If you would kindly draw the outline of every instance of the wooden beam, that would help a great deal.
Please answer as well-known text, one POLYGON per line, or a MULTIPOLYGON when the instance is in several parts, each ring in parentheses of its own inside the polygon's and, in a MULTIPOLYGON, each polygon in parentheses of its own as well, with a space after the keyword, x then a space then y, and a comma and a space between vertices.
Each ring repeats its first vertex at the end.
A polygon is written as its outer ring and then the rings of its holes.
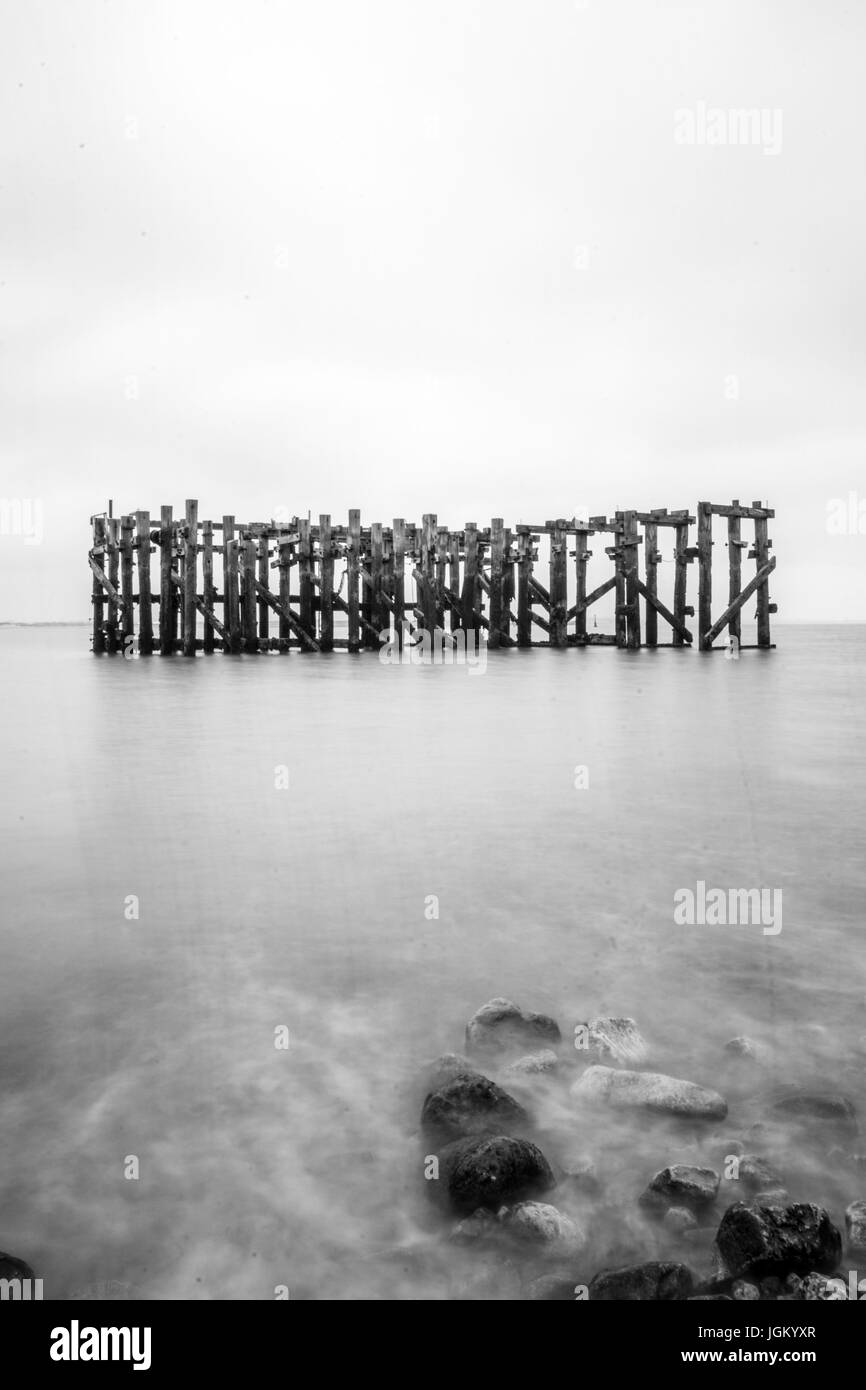
MULTIPOLYGON (((258 580, 267 590, 269 575, 269 544, 267 531, 263 531, 256 537, 258 580)), ((270 608, 265 599, 260 598, 258 604, 258 633, 259 639, 267 643, 269 639, 269 628, 270 608)))
POLYGON ((252 577, 253 589, 261 594, 264 599, 275 612, 284 618, 287 624, 296 635, 307 650, 317 652, 321 650, 319 644, 311 634, 305 630, 299 621, 291 611, 267 589, 262 588, 253 572, 252 577))
POLYGON ((360 648, 359 620, 360 616, 359 601, 360 533, 360 510, 352 509, 349 514, 347 553, 347 602, 348 624, 348 649, 350 653, 357 653, 360 648))
POLYGON ((658 525, 655 519, 644 520, 645 583, 644 596, 646 600, 645 633, 646 646, 655 647, 658 641, 658 609, 652 600, 657 600, 657 572, 660 555, 658 551, 658 525))
MULTIPOLYGON (((770 631, 770 607, 769 584, 765 581, 758 586, 757 599, 757 643, 759 647, 767 647, 771 646, 770 631)), ((769 559, 769 547, 767 515, 755 517, 755 556, 757 572, 766 571, 769 559)))
MULTIPOLYGON (((727 528, 728 532, 729 586, 728 606, 734 603, 742 588, 741 524, 740 514, 733 514, 728 517, 727 528)), ((731 616, 728 626, 729 638, 735 638, 738 644, 741 636, 741 611, 739 607, 731 616)), ((735 501, 734 506, 740 505, 735 501)))
POLYGON ((641 645, 641 630, 639 601, 639 536, 635 510, 626 510, 623 514, 623 522, 624 528, 622 540, 626 612, 626 639, 628 650, 638 650, 641 645))
POLYGON ((688 567, 688 543, 689 523, 685 521, 676 527, 675 540, 675 561, 673 614, 676 620, 674 627, 673 646, 683 646, 682 631, 685 627, 688 567))
MULTIPOLYGON (((704 638, 704 644, 708 649, 714 640, 729 621, 734 612, 740 610, 754 592, 762 587, 766 587, 769 576, 776 567, 776 560, 774 556, 761 568, 733 602, 708 630, 704 638)), ((759 646, 764 644, 759 642, 759 646)))
MULTIPOLYGON (((647 617, 652 610, 653 614, 659 614, 669 623, 674 632, 679 635, 681 639, 690 644, 692 640, 692 633, 683 623, 678 621, 675 616, 642 581, 638 580, 638 591, 645 598, 647 605, 647 617)), ((657 638, 653 645, 657 645, 657 638)))
POLYGON ((519 647, 527 647, 531 645, 531 612, 530 583, 532 578, 533 546, 531 534, 522 530, 518 534, 518 602, 517 639, 519 647))
POLYGON ((334 555, 330 514, 319 514, 320 578, 319 600, 320 604, 320 628, 319 639, 320 649, 325 652, 332 652, 334 642, 333 599, 334 555))
POLYGON ((186 533, 184 549, 183 580, 183 656, 196 657, 196 632, 197 554, 198 533, 197 510, 198 505, 196 499, 187 499, 185 509, 185 527, 186 533))
POLYGON ((223 652, 238 653, 241 649, 240 609, 238 585, 238 546, 235 536, 236 522, 233 514, 223 514, 223 627, 228 636, 224 639, 223 652))
POLYGON ((104 612, 104 575, 94 558, 95 553, 104 553, 106 532, 105 518, 101 515, 92 517, 93 532, 92 533, 93 549, 89 558, 92 575, 92 653, 102 655, 105 651, 104 612))
POLYGON ((241 599, 243 642, 243 650, 249 654, 258 653, 259 649, 256 624, 256 541, 247 530, 241 543, 242 565, 242 584, 241 599))
POLYGON ((205 520, 202 524, 202 541, 203 545, 202 560, 202 606, 199 610, 205 618, 203 638, 203 651, 207 654, 213 653, 215 645, 216 624, 214 620, 214 611, 216 599, 216 591, 213 580, 213 521, 205 520))
POLYGON ((174 653, 176 640, 176 607, 174 590, 171 582, 173 538, 173 507, 163 505, 161 509, 160 538, 160 604, 159 623, 160 653, 164 655, 174 653))
POLYGON ((402 652, 404 632, 403 628, 405 605, 405 576, 406 530, 404 518, 394 518, 392 527, 394 552, 393 567, 393 609, 395 632, 398 650, 402 652))
POLYGON ((712 520, 713 514, 711 504, 701 501, 697 507, 698 519, 697 545, 699 566, 699 601, 698 622, 699 644, 702 649, 712 644, 707 637, 712 624, 712 520))
POLYGON ((491 525, 490 560, 491 566, 490 580, 489 626, 489 647, 494 650, 500 646, 502 635, 504 523, 502 518, 493 518, 491 525))

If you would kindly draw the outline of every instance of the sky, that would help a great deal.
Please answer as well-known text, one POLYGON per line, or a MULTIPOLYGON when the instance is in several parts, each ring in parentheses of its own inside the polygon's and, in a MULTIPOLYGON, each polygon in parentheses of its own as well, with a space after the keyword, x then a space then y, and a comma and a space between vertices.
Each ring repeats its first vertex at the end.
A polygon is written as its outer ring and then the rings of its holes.
POLYGON ((866 350, 863 73, 866 9, 855 4, 775 0, 670 4, 631 0, 305 0, 0 0, 0 621, 89 620, 89 517, 113 498, 115 514, 198 497, 200 517, 330 514, 339 523, 357 506, 366 522, 435 511, 445 524, 520 520, 759 498, 775 507, 773 596, 782 621, 866 620, 866 350))

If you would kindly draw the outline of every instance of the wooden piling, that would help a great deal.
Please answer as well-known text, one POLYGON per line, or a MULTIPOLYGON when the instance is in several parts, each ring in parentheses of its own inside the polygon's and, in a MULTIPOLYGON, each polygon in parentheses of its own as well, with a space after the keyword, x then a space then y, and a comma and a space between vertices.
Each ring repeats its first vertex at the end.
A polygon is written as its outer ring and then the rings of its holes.
POLYGON ((626 625, 626 646, 631 650, 639 649, 641 645, 641 629, 639 599, 639 562, 638 558, 639 538, 636 514, 635 510, 626 510, 623 514, 623 559, 625 583, 626 625))
POLYGON ((386 627, 390 627, 389 614, 383 602, 383 529, 381 522, 372 522, 370 529, 370 573, 371 615, 370 620, 376 633, 380 634, 386 627))
POLYGON ((314 614, 313 610, 314 586, 312 581, 313 565, 311 526, 309 518, 302 518, 298 523, 299 607, 298 614, 301 627, 312 637, 314 636, 314 614))
POLYGON ((558 647, 567 646, 567 544, 565 524, 561 519, 547 523, 550 529, 550 551, 549 564, 550 586, 550 645, 558 647))
POLYGON ((699 573, 698 645, 702 650, 706 644, 706 635, 712 625, 712 513, 711 503, 699 502, 697 512, 697 521, 698 525, 697 540, 699 573))
POLYGON ((279 638, 280 650, 289 653, 291 645, 292 631, 288 616, 291 602, 291 577, 293 550, 293 545, 285 534, 281 534, 278 543, 279 591, 280 612, 279 617, 279 638))
POLYGON ((197 510, 197 500, 188 498, 185 509, 185 533, 183 579, 183 656, 195 657, 196 652, 196 635, 197 549, 198 533, 197 510))
POLYGON ((518 599, 517 644, 521 647, 530 647, 532 642, 531 629, 531 608, 530 585, 533 562, 532 556, 533 546, 532 534, 524 527, 518 529, 518 579, 517 583, 518 599))
POLYGON ((347 553, 347 587, 348 631, 348 652, 356 653, 360 650, 359 630, 360 626, 359 593, 360 539, 361 535, 360 518, 360 509, 350 509, 349 514, 347 553))
POLYGON ((216 601, 216 590, 213 579, 213 534, 214 530, 212 521, 206 519, 202 524, 202 597, 204 606, 207 611, 204 616, 203 641, 203 652, 210 655, 214 651, 216 630, 213 622, 208 615, 214 613, 216 601))
POLYGON ((437 518, 435 513, 423 514, 421 537, 420 572, 423 577, 420 587, 421 591, 418 596, 420 609, 423 616, 423 624, 426 630, 432 634, 438 625, 438 607, 434 569, 436 552, 437 518))
MULTIPOLYGON (((262 531, 257 538, 257 558, 258 580, 266 592, 269 590, 269 533, 266 529, 262 531)), ((259 589, 258 606, 258 633, 259 639, 267 644, 269 640, 269 628, 270 606, 265 595, 259 589)))
MULTIPOLYGON (((739 514, 732 514, 727 518, 729 573, 729 593, 728 600, 729 606, 734 603, 741 590, 742 584, 742 567, 741 520, 739 514)), ((739 645, 741 635, 741 611, 739 607, 732 615, 728 623, 728 637, 739 645)), ((733 505, 738 505, 736 498, 733 505)))
POLYGON ((331 518, 329 514, 320 514, 319 523, 320 567, 320 587, 319 591, 320 613, 319 644, 323 652, 332 652, 334 643, 333 598, 334 557, 331 518))
POLYGON ((588 532, 579 528, 576 535, 576 547, 575 562, 576 574, 575 637, 578 643, 583 643, 586 637, 587 629, 587 612, 585 604, 587 593, 587 566, 591 553, 588 548, 588 532))
MULTIPOLYGON (((92 579, 92 649, 94 654, 103 654, 106 649, 104 622, 104 586, 94 571, 92 579)), ((104 571, 106 543, 106 519, 101 515, 93 517, 93 556, 102 571, 104 571)))
MULTIPOLYGON (((681 629, 685 625, 688 569, 688 538, 689 526, 687 522, 675 526, 675 557, 673 613, 681 629)), ((672 642, 675 647, 684 646, 684 638, 681 630, 673 629, 672 642)))
POLYGON ((133 552, 134 522, 131 514, 125 514, 121 520, 120 557, 121 561, 121 594, 123 602, 122 621, 123 650, 125 655, 129 648, 128 644, 135 641, 135 621, 133 595, 133 552))
MULTIPOLYGON (((766 647, 771 646, 770 621, 771 605, 769 591, 769 579, 764 579, 757 589, 757 646, 766 647)), ((770 544, 768 536, 768 521, 766 516, 755 517, 755 549, 756 574, 768 565, 770 544)), ((753 509, 762 508, 761 500, 752 502, 753 509)))
POLYGON ((119 581, 120 519, 109 515, 107 523, 107 547, 108 563, 106 572, 110 587, 108 600, 107 637, 107 647, 110 654, 118 650, 118 622, 120 614, 119 592, 118 587, 119 581))
POLYGON ((479 562, 477 525, 473 522, 466 522, 464 529, 464 572, 461 604, 462 608, 462 625, 465 631, 477 632, 479 627, 478 612, 478 566, 479 562))
POLYGON ((489 633, 488 644, 491 649, 497 649, 502 643, 503 603, 503 573, 505 534, 503 518, 492 518, 490 531, 490 560, 489 633))
POLYGON ((150 656, 153 651, 153 625, 151 579, 151 550, 150 517, 149 511, 140 511, 136 515, 139 627, 138 651, 141 656, 150 656))
POLYGON ((238 653, 241 649, 241 641, 238 584, 238 554, 235 536, 235 518, 233 514, 223 514, 223 625, 228 635, 223 642, 223 652, 238 653))
POLYGON ((256 622, 256 541, 249 532, 244 532, 241 548, 243 560, 242 581, 242 613, 243 647, 245 652, 254 653, 259 651, 256 622))
POLYGON ((405 520, 401 518, 394 518, 393 526, 393 608, 395 635, 399 652, 403 647, 403 631, 405 604, 405 570, 406 536, 405 520))
POLYGON ((173 565, 173 507, 162 505, 161 510, 160 539, 160 603, 159 622, 160 654, 165 655, 173 653, 175 649, 176 629, 176 605, 171 577, 173 565))
MULTIPOLYGON (((644 521, 645 582, 647 593, 656 599, 658 586, 657 572, 660 555, 658 549, 658 525, 654 520, 644 521)), ((647 647, 655 647, 658 642, 658 613, 649 599, 646 604, 645 625, 645 638, 647 647)))

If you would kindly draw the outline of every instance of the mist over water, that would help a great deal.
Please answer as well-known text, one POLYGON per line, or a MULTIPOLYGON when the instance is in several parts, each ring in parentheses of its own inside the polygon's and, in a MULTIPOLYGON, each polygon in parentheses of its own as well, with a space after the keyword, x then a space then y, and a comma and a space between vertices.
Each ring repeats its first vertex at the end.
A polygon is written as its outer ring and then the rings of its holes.
MULTIPOLYGON (((383 666, 375 656, 93 659, 86 629, 10 629, 0 632, 4 793, 0 815, 5 890, 0 937, 0 1247, 32 1263, 50 1298, 101 1296, 270 1300, 280 1284, 295 1298, 457 1298, 477 1289, 478 1256, 455 1249, 425 1187, 419 1119, 425 1064, 444 1051, 462 1051, 465 1020, 497 994, 557 1018, 563 1034, 561 1075, 527 1091, 540 1146, 555 1165, 579 1153, 595 1159, 601 1192, 549 1194, 590 1233, 588 1249, 572 1267, 577 1281, 606 1264, 671 1255, 707 1269, 710 1231, 686 1241, 646 1221, 634 1200, 660 1166, 682 1160, 720 1166, 730 1138, 778 1161, 792 1199, 827 1202, 838 1225, 846 1203, 864 1194, 825 1133, 748 1127, 767 1118, 758 1095, 790 1081, 847 1093, 866 1115, 863 928, 866 628, 777 628, 778 651, 700 655, 689 650, 492 652, 482 677, 460 667, 383 666), (575 1024, 602 1014, 633 1015, 652 1048, 652 1066, 720 1090, 731 1106, 727 1121, 699 1128, 577 1106, 567 1092, 582 1063, 570 1044, 575 1024), (675 926, 674 893, 706 886, 782 889, 785 927, 776 937, 748 926, 675 926), (762 1065, 726 1059, 723 1043, 742 1032, 766 1045, 762 1065), (289 767, 289 791, 275 790, 275 767, 289 767), (140 1179, 124 1178, 126 1156, 138 1156, 140 1179), (138 895, 139 920, 125 920, 124 903, 138 895), (589 788, 575 788, 575 766, 588 767, 589 788), (278 1027, 289 1028, 289 1050, 274 1047, 278 1027), (438 920, 424 915, 431 894, 439 898, 438 920)), ((492 1268, 481 1297, 508 1296, 508 1274, 492 1268)))

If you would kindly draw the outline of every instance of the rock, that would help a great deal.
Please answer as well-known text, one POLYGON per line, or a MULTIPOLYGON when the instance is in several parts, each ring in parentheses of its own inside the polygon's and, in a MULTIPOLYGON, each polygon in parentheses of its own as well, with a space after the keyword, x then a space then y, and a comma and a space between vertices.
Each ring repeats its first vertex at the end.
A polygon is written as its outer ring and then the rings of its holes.
POLYGON ((668 1207, 684 1207, 692 1211, 697 1211, 712 1205, 718 1195, 720 1176, 712 1169, 680 1164, 676 1164, 660 1170, 653 1178, 639 1199, 641 1206, 661 1213, 668 1207))
POLYGON ((0 1250, 0 1278, 7 1280, 32 1280, 36 1277, 31 1267, 25 1262, 16 1257, 0 1250))
POLYGON ((799 1091, 795 1091, 773 1099, 771 1106, 773 1113, 780 1117, 803 1121, 817 1120, 838 1131, 853 1135, 858 1132, 856 1109, 851 1099, 839 1094, 799 1091))
POLYGON ((762 1191, 757 1191, 752 1199, 756 1204, 764 1206, 779 1206, 784 1207, 789 1204, 789 1194, 785 1188, 775 1188, 762 1191))
POLYGON ((803 1280, 799 1295, 803 1299, 809 1301, 847 1301, 847 1291, 845 1283, 841 1278, 827 1278, 822 1274, 813 1271, 803 1280))
POLYGON ((590 1195, 597 1195, 602 1190, 602 1183, 599 1177, 593 1159, 588 1155, 580 1154, 567 1158, 562 1167, 562 1182, 576 1192, 580 1192, 590 1195))
POLYGON ((757 1059, 760 1052, 758 1044, 747 1036, 736 1036, 724 1044, 724 1051, 732 1056, 747 1059, 757 1059))
POLYGON ((846 1208, 845 1216, 848 1245, 853 1250, 866 1251, 866 1201, 856 1200, 846 1208))
POLYGON ((666 1227, 679 1234, 696 1229, 697 1225, 696 1219, 692 1212, 685 1207, 677 1206, 672 1206, 665 1212, 664 1223, 666 1227))
POLYGON ((732 1279, 751 1273, 757 1276, 815 1271, 830 1273, 838 1266, 841 1250, 841 1235, 825 1210, 813 1204, 798 1203, 787 1206, 763 1206, 754 1201, 734 1203, 724 1214, 717 1233, 716 1244, 725 1267, 732 1279))
POLYGON ((559 1028, 553 1019, 544 1015, 523 1011, 515 1003, 503 998, 496 998, 484 1005, 467 1024, 465 1044, 468 1051, 501 1053, 513 1050, 524 1050, 533 1044, 558 1043, 562 1040, 559 1028))
POLYGON ((526 1297, 532 1301, 572 1301, 576 1298, 574 1281, 555 1274, 549 1274, 535 1278, 528 1285, 526 1289, 526 1297))
POLYGON ((760 1289, 756 1284, 743 1280, 737 1280, 733 1283, 731 1291, 732 1297, 735 1301, 755 1301, 760 1299, 760 1289))
POLYGON ((597 1273, 589 1285, 588 1296, 590 1301, 668 1301, 689 1299, 694 1287, 693 1275, 686 1265, 675 1263, 650 1262, 640 1265, 597 1273))
POLYGON ((760 1292, 762 1300, 769 1301, 778 1299, 784 1293, 784 1286, 781 1280, 776 1276, 768 1276, 760 1281, 760 1292))
POLYGON ((450 1239, 456 1243, 470 1245, 492 1239, 499 1234, 500 1226, 498 1218, 491 1210, 479 1208, 473 1213, 456 1224, 451 1232, 450 1239))
POLYGON ((551 1048, 532 1053, 526 1054, 509 1063, 502 1073, 504 1079, 512 1078, 520 1080, 535 1074, 553 1072, 558 1064, 558 1056, 551 1048))
POLYGON ((587 1024, 578 1024, 575 1030, 575 1046, 578 1051, 586 1051, 591 1058, 606 1065, 639 1065, 645 1061, 648 1055, 648 1047, 632 1018, 600 1017, 587 1024))
POLYGON ((535 1201, 524 1201, 510 1208, 503 1218, 508 1233, 518 1239, 540 1245, 561 1247, 570 1254, 580 1253, 586 1243, 586 1237, 571 1219, 565 1216, 553 1205, 535 1201))
POLYGON ((700 1294, 691 1296, 687 1301, 732 1301, 729 1295, 723 1294, 700 1294))
POLYGON ((725 1158, 730 1156, 739 1157, 743 1155, 745 1151, 745 1145, 741 1140, 735 1139, 725 1139, 717 1142, 725 1158))
POLYGON ((594 1065, 589 1067, 571 1087, 571 1095, 579 1099, 606 1101, 615 1107, 636 1107, 691 1118, 723 1119, 727 1113, 727 1103, 717 1093, 690 1082, 658 1073, 646 1073, 594 1065))
POLYGON ((460 1054, 448 1053, 440 1056, 425 1069, 424 1075, 426 1079, 428 1089, 435 1090, 454 1078, 457 1074, 473 1072, 474 1068, 472 1062, 460 1054))
POLYGON ((425 1133, 440 1141, 448 1142, 473 1135, 500 1133, 525 1125, 528 1120, 525 1110, 516 1100, 494 1082, 479 1073, 470 1071, 459 1073, 425 1099, 421 1116, 421 1126, 425 1133))
POLYGON ((802 1296, 802 1285, 803 1281, 801 1277, 794 1273, 789 1273, 784 1280, 783 1285, 786 1294, 798 1298, 802 1296))
POLYGON ((768 1161, 758 1156, 750 1154, 742 1154, 739 1160, 736 1181, 740 1183, 750 1192, 769 1191, 775 1189, 782 1189, 784 1180, 768 1161))
POLYGON ((555 1187, 555 1179, 549 1163, 539 1148, 528 1140, 499 1135, 457 1141, 444 1149, 440 1156, 450 1202, 457 1211, 468 1215, 480 1207, 497 1210, 502 1206, 541 1195, 555 1187))

